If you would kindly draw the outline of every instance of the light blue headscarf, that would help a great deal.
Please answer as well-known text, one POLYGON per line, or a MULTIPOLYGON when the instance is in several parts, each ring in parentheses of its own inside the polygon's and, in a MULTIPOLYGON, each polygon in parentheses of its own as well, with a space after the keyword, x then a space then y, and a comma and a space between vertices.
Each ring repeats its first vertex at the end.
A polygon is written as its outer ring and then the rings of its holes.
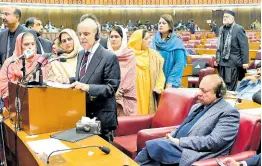
POLYGON ((161 54, 165 61, 163 69, 166 79, 166 84, 171 84, 173 88, 174 87, 177 88, 181 86, 181 79, 183 72, 185 65, 186 67, 187 57, 187 52, 182 41, 178 36, 173 33, 172 32, 170 39, 167 41, 162 41, 160 32, 155 32, 157 33, 153 36, 152 41, 150 46, 151 48, 156 50, 161 54))

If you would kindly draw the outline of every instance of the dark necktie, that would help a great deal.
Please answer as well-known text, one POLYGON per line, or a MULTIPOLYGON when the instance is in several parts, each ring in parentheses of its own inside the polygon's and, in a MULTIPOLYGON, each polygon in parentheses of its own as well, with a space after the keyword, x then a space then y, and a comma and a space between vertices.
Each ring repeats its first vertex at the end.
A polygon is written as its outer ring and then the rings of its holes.
POLYGON ((88 60, 88 55, 91 53, 87 51, 83 59, 82 60, 82 61, 80 69, 80 74, 79 75, 80 79, 85 75, 86 71, 86 67, 88 60))

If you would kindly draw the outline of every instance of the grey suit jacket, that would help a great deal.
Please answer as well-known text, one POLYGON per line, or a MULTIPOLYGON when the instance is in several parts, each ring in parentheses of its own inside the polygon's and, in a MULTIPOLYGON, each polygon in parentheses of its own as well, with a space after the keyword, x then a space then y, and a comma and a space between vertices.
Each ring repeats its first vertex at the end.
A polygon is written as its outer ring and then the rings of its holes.
MULTIPOLYGON (((183 149, 182 155, 180 161, 180 166, 186 166, 190 165, 194 162, 200 160, 219 156, 228 154, 234 142, 238 132, 240 117, 239 112, 223 99, 222 99, 207 111, 193 126, 190 130, 187 137, 180 138, 180 145, 183 149)), ((190 113, 202 105, 200 104, 195 104, 192 108, 190 113)))
POLYGON ((116 107, 116 103, 115 94, 119 86, 120 82, 120 68, 118 60, 116 56, 111 52, 105 49, 100 45, 97 49, 92 58, 86 72, 85 76, 81 80, 79 77, 79 72, 81 63, 83 58, 85 54, 84 50, 80 51, 77 60, 76 77, 70 78, 70 82, 78 81, 89 85, 89 93, 86 93, 86 116, 91 118, 96 117, 101 121, 102 126, 101 131, 105 133, 112 130, 116 129, 117 125, 116 107))

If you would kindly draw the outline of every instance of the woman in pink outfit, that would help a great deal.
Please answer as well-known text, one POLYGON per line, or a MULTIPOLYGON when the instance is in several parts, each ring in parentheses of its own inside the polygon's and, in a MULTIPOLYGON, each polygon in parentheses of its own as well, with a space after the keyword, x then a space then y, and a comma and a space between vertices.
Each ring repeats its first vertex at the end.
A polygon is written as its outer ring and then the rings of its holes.
POLYGON ((124 116, 137 115, 137 103, 136 82, 136 60, 134 54, 132 50, 127 48, 127 36, 125 31, 123 31, 123 28, 119 26, 114 26, 111 30, 109 36, 109 40, 107 45, 109 50, 115 53, 118 58, 120 66, 121 72, 121 82, 118 90, 116 93, 116 97, 118 106, 117 108, 118 116, 124 116))

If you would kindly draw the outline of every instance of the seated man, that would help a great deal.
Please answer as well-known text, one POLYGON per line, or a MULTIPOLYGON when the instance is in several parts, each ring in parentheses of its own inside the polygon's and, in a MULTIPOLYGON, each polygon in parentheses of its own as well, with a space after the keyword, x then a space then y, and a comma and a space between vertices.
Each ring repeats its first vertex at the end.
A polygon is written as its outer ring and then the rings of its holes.
POLYGON ((151 140, 146 142, 146 147, 142 149, 142 150, 134 160, 141 165, 147 165, 154 166, 152 165, 170 164, 174 165, 187 166, 199 160, 211 158, 228 154, 234 142, 238 132, 240 117, 239 112, 223 99, 226 92, 226 86, 222 79, 217 75, 208 75, 201 80, 199 91, 197 96, 200 103, 193 106, 192 107, 188 117, 184 121, 177 129, 166 135, 166 138, 162 138, 151 140))
POLYGON ((253 95, 258 91, 261 89, 261 79, 260 81, 261 73, 261 62, 259 62, 256 66, 257 71, 257 75, 254 75, 246 77, 239 83, 236 89, 236 92, 238 92, 238 96, 239 96, 244 99, 248 100, 252 100, 253 95))

